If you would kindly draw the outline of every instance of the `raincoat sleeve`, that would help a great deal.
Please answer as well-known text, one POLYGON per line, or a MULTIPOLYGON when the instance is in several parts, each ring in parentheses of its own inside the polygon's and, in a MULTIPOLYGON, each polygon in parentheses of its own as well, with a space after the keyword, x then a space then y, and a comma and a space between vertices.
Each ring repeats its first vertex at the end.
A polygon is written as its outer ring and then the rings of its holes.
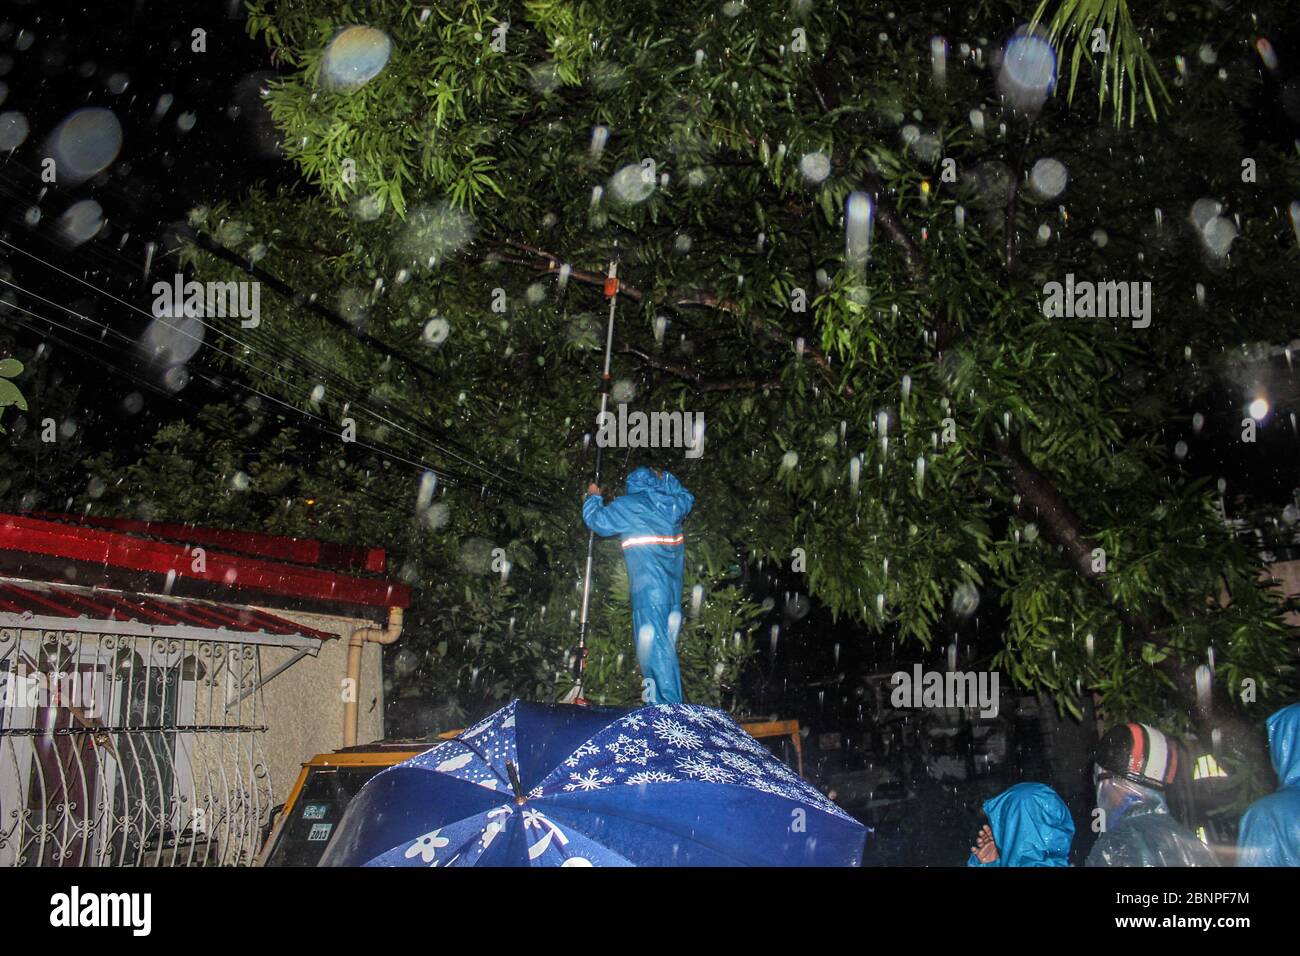
POLYGON ((1109 833, 1103 833, 1094 844, 1085 861, 1085 867, 1140 867, 1157 865, 1154 860, 1136 838, 1120 839, 1109 833))
POLYGON ((1279 832, 1276 819, 1272 813, 1260 812, 1260 807, 1250 807, 1242 818, 1238 841, 1239 855, 1237 866, 1265 867, 1284 866, 1277 849, 1282 845, 1283 834, 1279 832))
POLYGON ((604 505, 603 496, 593 494, 586 497, 583 503, 582 513, 585 524, 595 533, 603 537, 627 533, 632 529, 626 498, 618 498, 608 506, 604 505))
POLYGON ((1193 835, 1171 821, 1166 814, 1148 814, 1141 818, 1100 836, 1090 852, 1084 866, 1135 867, 1214 867, 1220 865, 1213 852, 1193 835))

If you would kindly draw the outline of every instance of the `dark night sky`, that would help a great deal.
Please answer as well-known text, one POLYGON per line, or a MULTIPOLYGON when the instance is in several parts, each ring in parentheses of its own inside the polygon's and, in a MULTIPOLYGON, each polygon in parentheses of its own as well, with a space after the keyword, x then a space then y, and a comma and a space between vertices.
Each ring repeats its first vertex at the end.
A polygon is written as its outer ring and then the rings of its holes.
MULTIPOLYGON (((31 131, 13 153, 0 153, 0 235, 37 259, 0 247, 14 282, 35 294, 103 322, 133 338, 145 331, 147 317, 62 275, 60 268, 147 312, 152 282, 176 271, 164 255, 168 223, 182 221, 193 206, 239 195, 255 182, 288 181, 291 171, 278 155, 275 136, 257 91, 275 73, 265 45, 246 36, 242 4, 231 0, 93 0, 89 2, 8 2, 0 3, 0 112, 21 112, 31 131), (83 183, 42 183, 39 173, 49 135, 75 110, 98 107, 111 110, 122 126, 121 150, 107 170, 83 183), (92 240, 73 246, 60 238, 60 220, 71 206, 89 198, 100 205, 105 226, 92 240), (196 29, 204 30, 205 53, 193 50, 196 29)), ((101 346, 64 328, 35 332, 12 312, 0 326, 0 336, 17 343, 20 354, 45 340, 54 368, 81 386, 82 419, 96 418, 86 455, 100 447, 137 448, 169 417, 188 415, 215 395, 198 379, 173 399, 146 386, 158 377, 126 350, 113 351, 111 339, 101 346), (144 395, 140 411, 119 416, 95 413, 135 392, 144 395)), ((18 304, 76 328, 85 328, 53 306, 20 295, 18 304)))

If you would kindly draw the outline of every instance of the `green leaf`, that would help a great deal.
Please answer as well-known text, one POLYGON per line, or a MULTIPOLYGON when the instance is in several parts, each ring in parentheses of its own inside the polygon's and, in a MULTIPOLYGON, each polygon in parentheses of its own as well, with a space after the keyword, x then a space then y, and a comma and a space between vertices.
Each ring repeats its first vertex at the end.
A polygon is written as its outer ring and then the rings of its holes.
POLYGON ((7 379, 0 377, 0 407, 13 405, 24 411, 28 409, 28 403, 17 386, 7 379))

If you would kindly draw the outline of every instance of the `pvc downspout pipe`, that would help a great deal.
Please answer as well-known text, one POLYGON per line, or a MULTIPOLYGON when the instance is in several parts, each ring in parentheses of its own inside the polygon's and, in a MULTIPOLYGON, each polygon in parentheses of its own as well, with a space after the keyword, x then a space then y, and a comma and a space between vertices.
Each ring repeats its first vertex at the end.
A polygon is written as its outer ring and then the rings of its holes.
POLYGON ((394 606, 389 608, 387 625, 383 628, 369 626, 355 630, 349 640, 347 667, 347 678, 349 682, 346 686, 352 692, 345 697, 343 723, 343 747, 351 747, 357 744, 359 721, 360 676, 363 650, 366 643, 385 645, 393 644, 400 636, 403 624, 403 611, 401 607, 394 606))

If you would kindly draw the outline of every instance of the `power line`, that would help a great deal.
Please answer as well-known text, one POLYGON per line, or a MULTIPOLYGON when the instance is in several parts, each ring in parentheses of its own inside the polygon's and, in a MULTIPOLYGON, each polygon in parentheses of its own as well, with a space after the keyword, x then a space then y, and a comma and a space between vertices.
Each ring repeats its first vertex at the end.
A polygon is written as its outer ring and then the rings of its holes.
MULTIPOLYGON (((42 336, 54 341, 61 346, 87 358, 169 400, 186 407, 201 412, 202 407, 163 387, 146 377, 104 360, 101 354, 92 352, 48 331, 41 331, 42 336)), ((107 348, 126 356, 131 355, 127 349, 115 349, 103 342, 100 338, 11 303, 8 308, 21 312, 35 320, 60 329, 95 343, 101 350, 107 348)), ((377 495, 361 484, 356 484, 353 490, 381 505, 386 509, 391 508, 392 499, 377 495)), ((290 452, 285 456, 300 463, 315 463, 313 458, 301 453, 290 452)), ((233 440, 242 441, 247 436, 233 430, 221 431, 222 436, 233 440)), ((201 429, 205 426, 197 419, 191 424, 201 429)), ((373 448, 381 454, 385 454, 382 449, 373 448)))
MULTIPOLYGON (((405 364, 436 376, 437 372, 427 364, 395 350, 351 325, 340 316, 316 302, 313 297, 307 297, 297 292, 276 277, 257 268, 236 253, 207 236, 185 226, 179 229, 198 244, 224 259, 237 265, 241 270, 255 274, 275 290, 295 304, 304 305, 315 314, 324 318, 332 325, 345 331, 389 357, 395 357, 405 364)), ((414 439, 423 442, 443 454, 456 458, 469 467, 482 471, 499 480, 504 480, 502 471, 509 473, 516 482, 532 481, 534 485, 546 487, 549 494, 556 494, 560 489, 529 478, 517 469, 495 465, 498 471, 494 471, 399 425, 365 406, 364 401, 353 399, 359 408, 385 424, 404 431, 414 439)), ((327 369, 306 356, 284 349, 283 344, 276 341, 276 353, 287 353, 289 358, 307 366, 316 376, 325 375, 359 393, 364 392, 363 387, 337 372, 327 369)), ((428 423, 394 408, 393 415, 404 419, 414 427, 430 431, 453 448, 457 447, 481 460, 481 456, 428 423)), ((149 314, 40 258, 10 243, 5 243, 19 252, 151 318, 149 314)), ((200 320, 202 325, 253 352, 259 352, 256 348, 225 331, 200 320)), ((102 247, 92 244, 90 248, 94 254, 118 259, 123 262, 130 262, 119 253, 105 252, 102 247)), ((265 347, 267 340, 259 333, 258 340, 265 347)), ((228 356, 235 361, 240 361, 236 356, 228 356)), ((63 191, 56 183, 55 188, 63 191)))
MULTIPOLYGON (((4 284, 9 285, 23 293, 62 310, 79 319, 90 322, 102 331, 98 338, 76 330, 54 320, 13 304, 8 306, 47 323, 82 336, 103 345, 103 334, 110 334, 122 340, 129 346, 135 347, 134 341, 127 336, 104 325, 98 325, 86 316, 34 293, 6 280, 0 279, 4 284)), ((430 472, 441 478, 446 484, 470 487, 478 482, 456 473, 440 472, 422 460, 413 460, 391 450, 354 438, 351 443, 423 472, 430 472)), ((304 417, 313 429, 335 440, 341 437, 330 423, 306 411, 265 393, 246 383, 234 383, 238 386, 304 417)), ((522 505, 531 503, 516 495, 504 494, 494 490, 495 495, 522 505)), ((198 377, 218 388, 222 384, 205 373, 199 373, 198 377)), ((116 372, 122 370, 93 356, 88 356, 116 372)), ((138 380, 138 376, 130 376, 138 380)))
MULTIPOLYGON (((11 243, 0 237, 0 243, 78 282, 96 292, 122 305, 151 319, 162 322, 170 328, 202 345, 203 339, 191 332, 169 322, 163 317, 152 315, 126 301, 63 269, 11 243)), ((218 334, 226 337, 250 351, 261 354, 256 348, 243 342, 233 335, 205 322, 200 318, 195 319, 204 327, 211 329, 218 334)), ((225 356, 233 362, 247 364, 253 368, 257 368, 238 356, 226 351, 211 343, 207 343, 208 347, 225 356)), ((82 318, 87 318, 72 310, 58 304, 45 299, 34 293, 26 292, 30 295, 56 307, 82 318)), ((259 370, 262 374, 267 375, 288 391, 292 391, 291 384, 263 370, 259 370)), ((472 467, 478 467, 482 470, 488 471, 461 456, 441 449, 445 453, 472 467)), ((254 389, 269 400, 278 402, 280 400, 254 389)), ((444 468, 443 473, 449 476, 456 474, 444 468)), ((489 471, 487 473, 499 479, 499 475, 489 471)), ((472 481, 464 476, 460 476, 463 480, 472 481)), ((537 503, 542 504, 546 503, 539 499, 537 503)))
MULTIPOLYGON (((46 265, 93 290, 133 310, 162 322, 170 328, 202 345, 202 338, 189 331, 172 324, 163 317, 155 317, 86 281, 0 238, 1 243, 36 261, 46 265)), ((0 281, 44 302, 85 321, 91 321, 89 317, 6 280, 0 279, 0 281)), ((467 484, 483 483, 479 480, 444 468, 439 469, 420 458, 422 466, 455 482, 467 484)), ((513 491, 506 492, 497 487, 498 496, 511 499, 521 504, 529 503, 544 507, 551 503, 543 499, 526 493, 522 496, 513 491)), ((294 410, 307 417, 316 418, 309 413, 258 389, 250 384, 238 383, 243 387, 270 401, 294 410)), ((250 364, 238 356, 224 350, 208 342, 208 347, 237 363, 250 364)), ((264 370, 259 370, 288 391, 293 391, 291 384, 264 370)), ((251 348, 236 338, 199 320, 204 327, 211 328, 247 348, 251 348)), ((135 343, 123 336, 128 342, 135 343)))

